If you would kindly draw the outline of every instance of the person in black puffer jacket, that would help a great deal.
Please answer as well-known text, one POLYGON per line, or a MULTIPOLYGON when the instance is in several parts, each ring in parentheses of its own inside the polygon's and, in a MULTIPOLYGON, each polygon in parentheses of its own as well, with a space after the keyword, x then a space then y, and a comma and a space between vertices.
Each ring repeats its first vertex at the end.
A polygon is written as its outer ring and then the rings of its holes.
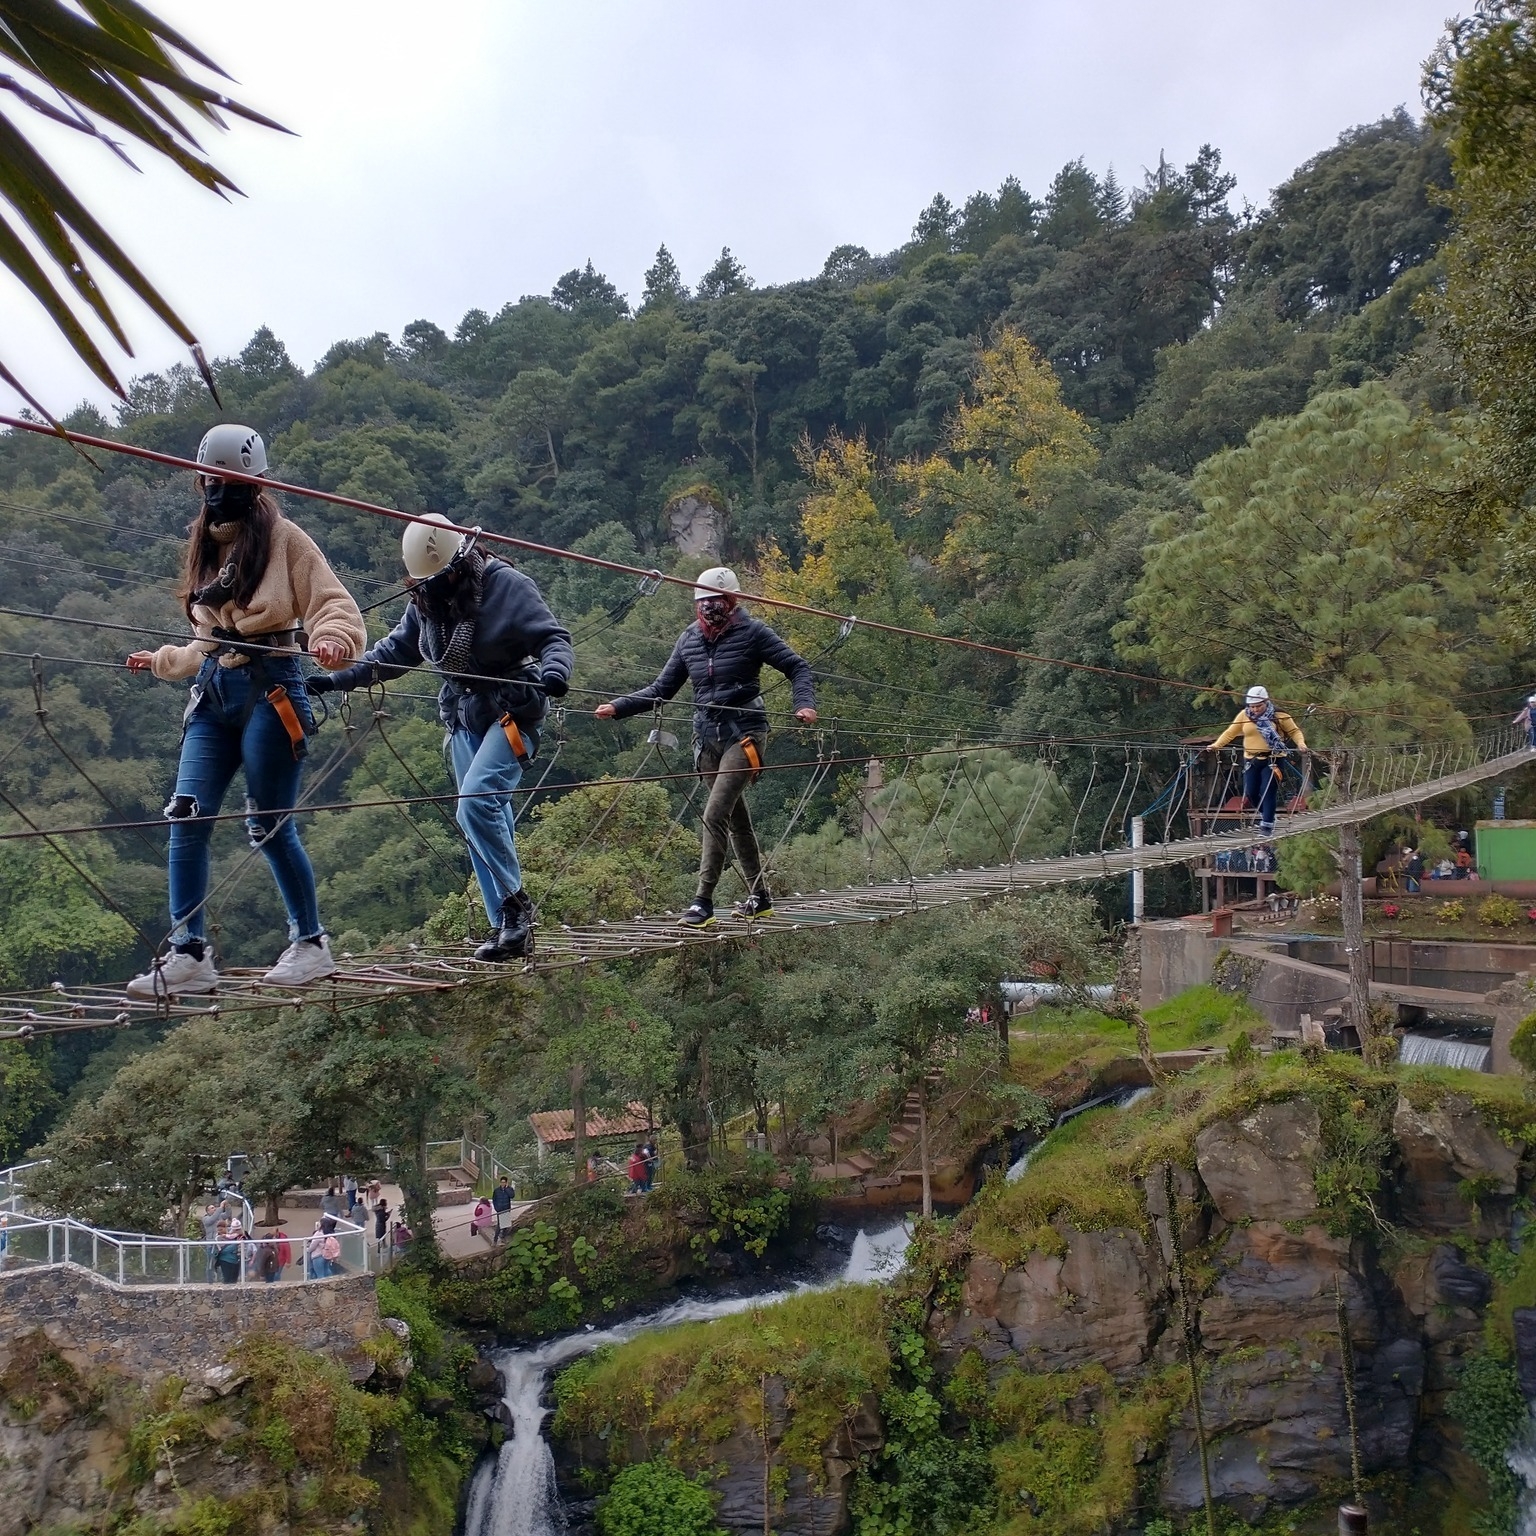
POLYGON ((746 899, 734 905, 735 915, 751 920, 771 914, 773 902, 762 871, 762 858, 743 793, 761 770, 769 720, 761 693, 760 670, 765 662, 791 679, 795 718, 804 725, 816 721, 814 682, 810 665, 767 625, 747 615, 738 605, 739 581, 732 570, 718 566, 702 573, 694 590, 696 621, 684 631, 658 677, 649 686, 600 706, 594 713, 601 719, 619 719, 641 713, 657 701, 673 698, 686 680, 693 683, 695 765, 700 775, 712 785, 702 820, 702 845, 697 896, 680 920, 685 927, 706 927, 714 921, 713 895, 730 847, 749 890, 746 899))
POLYGON ((401 541, 412 595, 403 617, 391 632, 349 669, 307 680, 311 691, 347 690, 395 677, 425 662, 444 675, 438 699, 459 795, 457 814, 493 933, 475 957, 494 962, 532 953, 533 906, 524 891, 515 844, 512 795, 536 749, 549 698, 566 695, 575 661, 570 636, 550 611, 536 584, 525 574, 475 548, 473 535, 461 538, 444 516, 434 513, 409 525, 401 541))

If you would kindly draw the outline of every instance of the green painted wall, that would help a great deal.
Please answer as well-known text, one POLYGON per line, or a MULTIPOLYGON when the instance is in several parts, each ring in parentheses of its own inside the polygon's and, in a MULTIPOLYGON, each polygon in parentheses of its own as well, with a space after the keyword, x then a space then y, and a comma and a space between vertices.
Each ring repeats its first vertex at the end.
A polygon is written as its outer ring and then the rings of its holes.
POLYGON ((1536 880, 1536 821, 1517 820, 1497 822, 1478 821, 1475 832, 1477 869, 1483 878, 1493 880, 1536 880))

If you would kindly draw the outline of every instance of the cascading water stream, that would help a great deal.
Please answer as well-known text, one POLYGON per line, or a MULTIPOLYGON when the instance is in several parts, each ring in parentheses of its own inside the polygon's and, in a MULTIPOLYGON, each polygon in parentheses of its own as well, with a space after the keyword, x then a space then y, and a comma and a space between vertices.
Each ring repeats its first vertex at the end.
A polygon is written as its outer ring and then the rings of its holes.
POLYGON ((1404 1064, 1440 1065, 1481 1072, 1489 1070, 1491 1048, 1488 1044, 1479 1042, 1417 1035, 1409 1033, 1403 1036, 1400 1044, 1399 1059, 1404 1064))
MULTIPOLYGON (((1146 1085, 1136 1088, 1120 1090, 1072 1107, 1058 1115, 1053 1130, 1075 1117, 1090 1110, 1111 1105, 1122 1110, 1128 1109, 1154 1091, 1146 1085)), ((1005 1182, 1014 1184, 1023 1177, 1035 1155, 1044 1143, 1044 1138, 1025 1150, 1009 1167, 1005 1175, 1005 1182)))
POLYGON ((497 1351, 491 1358, 501 1377, 510 1433, 496 1458, 483 1460, 472 1481, 465 1521, 465 1536, 561 1536, 567 1525, 556 1486, 553 1455, 542 1429, 548 1411, 542 1402, 550 1371, 603 1345, 623 1343, 644 1332, 688 1322, 705 1321, 777 1302, 801 1291, 845 1283, 888 1280, 901 1269, 911 1232, 906 1222, 874 1234, 859 1231, 846 1265, 836 1279, 821 1286, 797 1286, 748 1296, 680 1302, 607 1329, 585 1330, 529 1348, 497 1351))

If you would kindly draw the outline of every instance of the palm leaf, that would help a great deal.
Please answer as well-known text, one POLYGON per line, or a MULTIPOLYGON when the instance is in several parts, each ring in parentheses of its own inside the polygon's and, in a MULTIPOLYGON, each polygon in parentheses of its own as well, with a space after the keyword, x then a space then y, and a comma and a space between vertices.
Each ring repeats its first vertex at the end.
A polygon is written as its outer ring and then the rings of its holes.
POLYGON ((39 263, 6 221, 0 217, 0 262, 14 274, 43 307, 77 353, 103 383, 121 396, 122 388, 112 369, 63 297, 56 290, 39 263))
MULTIPOLYGON (((30 80, 0 74, 0 88, 39 114, 97 138, 131 166, 126 150, 99 125, 108 125, 165 157, 187 176, 220 196, 239 188, 203 154, 179 107, 222 130, 226 113, 286 133, 279 124, 187 73, 177 56, 228 79, 228 74, 201 50, 135 0, 0 0, 0 58, 10 59, 30 80)), ((98 318, 124 352, 133 355, 122 326, 85 263, 79 246, 88 247, 186 346, 216 401, 212 375, 197 339, 165 298, 13 122, 0 111, 0 196, 15 210, 36 251, 8 221, 0 217, 0 263, 17 277, 95 376, 121 396, 121 383, 67 297, 69 290, 98 318), (64 276, 66 288, 51 280, 38 252, 64 276)), ((1 360, 0 376, 51 422, 53 418, 1 360)))

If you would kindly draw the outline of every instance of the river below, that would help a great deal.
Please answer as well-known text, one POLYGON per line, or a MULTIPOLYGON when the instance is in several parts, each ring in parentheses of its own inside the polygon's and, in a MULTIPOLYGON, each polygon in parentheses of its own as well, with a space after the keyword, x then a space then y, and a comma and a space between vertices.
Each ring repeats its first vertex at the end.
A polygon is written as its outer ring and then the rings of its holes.
POLYGON ((910 1235, 906 1222, 872 1233, 861 1230, 853 1240, 846 1263, 832 1279, 731 1296, 682 1300, 608 1328, 588 1328, 529 1347, 497 1350, 490 1356, 500 1375, 510 1432, 496 1456, 484 1458, 474 1474, 465 1519, 465 1536, 562 1536, 567 1528, 566 1513, 556 1487, 554 1457, 543 1430, 548 1411, 545 1399, 550 1374, 561 1366, 604 1345, 623 1343, 642 1333, 679 1324, 714 1319, 773 1302, 807 1289, 883 1281, 900 1271, 910 1235))

